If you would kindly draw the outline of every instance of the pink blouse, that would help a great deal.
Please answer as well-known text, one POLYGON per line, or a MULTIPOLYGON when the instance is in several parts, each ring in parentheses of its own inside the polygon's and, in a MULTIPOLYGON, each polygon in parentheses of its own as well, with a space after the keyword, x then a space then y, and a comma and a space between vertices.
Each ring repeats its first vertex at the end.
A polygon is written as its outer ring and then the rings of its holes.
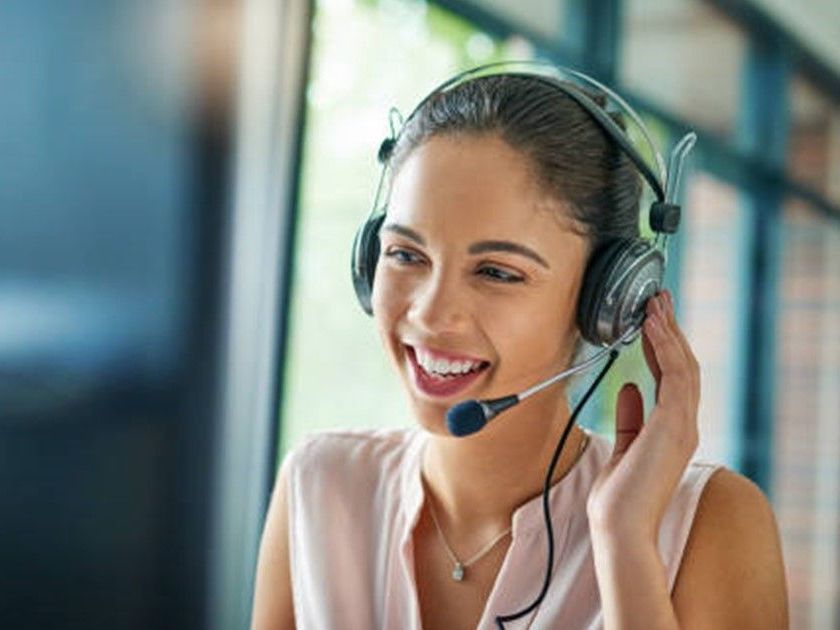
MULTIPOLYGON (((421 454, 429 434, 419 427, 400 429, 335 430, 312 434, 288 454, 288 495, 291 579, 297 630, 420 630, 421 624, 414 572, 412 533, 425 497, 420 475, 421 454)), ((575 466, 549 490, 555 538, 555 565, 549 589, 541 605, 529 615, 504 625, 509 630, 527 628, 597 629, 604 627, 585 507, 588 490, 613 449, 609 439, 588 431, 592 440, 575 466)), ((512 539, 478 625, 479 630, 495 630, 495 616, 513 613, 530 604, 543 584, 547 549, 541 494, 517 508, 512 517, 512 539)), ((720 465, 692 460, 676 490, 661 523, 657 546, 672 589, 699 498, 707 480, 720 465)))

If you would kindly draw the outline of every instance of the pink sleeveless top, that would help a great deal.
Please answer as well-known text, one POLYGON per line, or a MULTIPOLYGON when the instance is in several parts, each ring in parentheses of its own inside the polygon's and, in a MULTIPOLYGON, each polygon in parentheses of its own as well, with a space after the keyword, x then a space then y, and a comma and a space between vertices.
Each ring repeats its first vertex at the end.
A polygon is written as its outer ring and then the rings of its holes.
MULTIPOLYGON (((421 624, 416 589, 411 535, 425 497, 420 474, 421 452, 429 434, 419 427, 401 429, 334 430, 313 434, 288 454, 288 495, 291 579, 297 630, 420 630, 421 624)), ((557 628, 594 630, 604 627, 585 508, 587 494, 599 470, 612 452, 610 440, 589 431, 591 441, 575 467, 549 490, 555 538, 555 564, 549 589, 541 605, 530 614, 504 625, 508 630, 557 628)), ((518 507, 512 517, 512 539, 477 628, 495 630, 495 616, 513 613, 530 604, 542 587, 547 552, 541 494, 518 507)), ((720 465, 692 460, 676 490, 659 529, 658 548, 672 590, 699 497, 707 480, 720 465)))

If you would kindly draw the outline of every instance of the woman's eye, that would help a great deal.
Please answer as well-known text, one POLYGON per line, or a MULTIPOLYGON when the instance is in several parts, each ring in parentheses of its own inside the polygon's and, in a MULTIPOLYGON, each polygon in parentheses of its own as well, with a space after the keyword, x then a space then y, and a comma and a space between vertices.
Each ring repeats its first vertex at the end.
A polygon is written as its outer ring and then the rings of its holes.
POLYGON ((491 272, 489 273, 483 274, 496 281, 507 283, 514 283, 523 281, 522 277, 506 272, 496 267, 488 266, 480 268, 479 273, 486 271, 491 272))
MULTIPOLYGON (((495 266, 483 266, 478 271, 478 275, 483 275, 495 282, 512 283, 522 282, 525 280, 520 276, 509 273, 495 266)), ((400 265, 412 265, 421 262, 420 257, 416 254, 408 250, 394 248, 382 254, 385 257, 393 259, 400 265)))
POLYGON ((410 264, 416 261, 417 257, 413 253, 403 249, 393 249, 383 254, 386 257, 395 259, 400 264, 410 264))

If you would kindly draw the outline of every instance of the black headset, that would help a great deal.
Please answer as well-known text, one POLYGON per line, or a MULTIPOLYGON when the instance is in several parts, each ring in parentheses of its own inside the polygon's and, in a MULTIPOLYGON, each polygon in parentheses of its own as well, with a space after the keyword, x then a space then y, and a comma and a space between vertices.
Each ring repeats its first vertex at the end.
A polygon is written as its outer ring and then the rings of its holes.
MULTIPOLYGON (((666 182, 663 162, 640 117, 621 97, 596 80, 580 72, 541 61, 526 60, 491 63, 467 70, 445 81, 422 99, 396 134, 393 115, 397 110, 391 109, 391 135, 381 142, 377 157, 383 168, 370 216, 358 229, 352 246, 351 269, 354 289, 362 309, 369 315, 373 315, 371 300, 375 271, 380 251, 379 230, 384 221, 387 204, 377 213, 383 180, 395 147, 408 123, 431 97, 481 76, 520 76, 543 82, 556 88, 579 104, 630 159, 653 191, 655 199, 649 210, 649 225, 654 232, 667 235, 676 232, 680 222, 681 208, 673 201, 682 161, 697 139, 694 133, 687 134, 674 149, 666 182), (613 120, 605 109, 571 81, 595 88, 604 94, 636 123, 657 159, 659 176, 648 164, 619 125, 613 120), (543 72, 518 70, 522 66, 543 72)), ((591 254, 585 271, 577 307, 577 323, 583 337, 596 346, 610 346, 634 327, 640 328, 647 299, 659 291, 663 283, 665 268, 665 255, 653 241, 638 237, 613 239, 591 254)))

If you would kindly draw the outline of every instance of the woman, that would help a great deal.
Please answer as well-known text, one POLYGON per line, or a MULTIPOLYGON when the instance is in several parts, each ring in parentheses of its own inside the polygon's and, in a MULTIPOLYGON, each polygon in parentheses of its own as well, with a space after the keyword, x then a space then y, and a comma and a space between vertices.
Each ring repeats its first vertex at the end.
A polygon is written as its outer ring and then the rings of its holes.
MULTIPOLYGON (((526 607, 541 589, 546 554, 540 495, 555 443, 572 420, 563 381, 523 401, 471 436, 452 437, 444 421, 447 410, 462 399, 494 398, 523 390, 569 366, 582 347, 576 307, 590 256, 611 239, 639 236, 639 172, 576 101, 540 80, 502 75, 475 78, 427 100, 409 120, 390 156, 390 192, 371 298, 374 320, 385 348, 404 385, 417 426, 406 430, 332 431, 314 436, 287 456, 279 471, 261 543, 252 628, 494 628, 498 618, 526 607)), ((768 501, 752 482, 724 467, 690 460, 698 443, 699 366, 674 317, 670 294, 663 290, 646 304, 642 341, 647 364, 657 384, 657 402, 646 418, 637 386, 628 382, 618 395, 615 445, 573 424, 554 472, 549 496, 556 549, 551 583, 539 606, 506 628, 787 628, 786 588, 777 527, 768 501)))

